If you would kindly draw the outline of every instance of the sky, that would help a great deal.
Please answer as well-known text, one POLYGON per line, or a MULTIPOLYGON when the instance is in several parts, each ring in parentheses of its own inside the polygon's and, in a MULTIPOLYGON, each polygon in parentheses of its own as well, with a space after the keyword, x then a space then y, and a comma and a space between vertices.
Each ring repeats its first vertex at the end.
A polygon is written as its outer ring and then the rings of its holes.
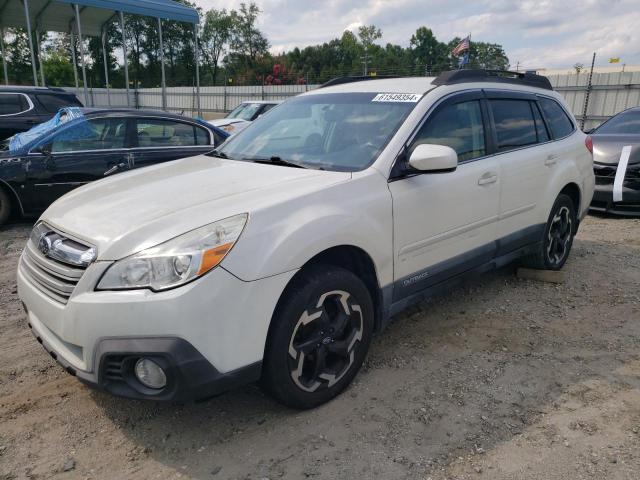
MULTIPOLYGON (((439 40, 446 42, 456 36, 463 37, 471 33, 471 39, 502 44, 513 67, 534 69, 549 68, 570 68, 576 63, 590 65, 593 52, 597 52, 596 65, 606 65, 610 57, 621 57, 621 63, 640 66, 640 0, 486 0, 457 2, 449 0, 254 0, 263 12, 260 18, 259 26, 269 39, 272 53, 325 42, 340 36, 345 29, 356 30, 359 25, 374 24, 382 29, 383 35, 380 44, 392 43, 408 46, 410 38, 417 28, 424 25, 432 29, 439 40)), ((238 8, 242 0, 195 0, 196 4, 205 9, 238 8)))

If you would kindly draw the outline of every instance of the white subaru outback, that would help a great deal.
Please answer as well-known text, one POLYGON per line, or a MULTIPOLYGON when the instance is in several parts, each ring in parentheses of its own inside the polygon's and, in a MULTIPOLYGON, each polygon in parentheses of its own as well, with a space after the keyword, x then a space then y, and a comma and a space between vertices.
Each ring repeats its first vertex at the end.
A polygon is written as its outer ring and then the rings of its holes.
POLYGON ((470 274, 481 272, 518 260, 534 268, 559 270, 567 260, 579 222, 586 214, 595 187, 592 161, 581 134, 559 95, 553 92, 547 79, 533 75, 462 70, 431 78, 339 80, 283 103, 210 154, 136 170, 84 186, 57 200, 38 220, 18 265, 18 286, 30 327, 39 342, 67 371, 87 383, 120 396, 171 401, 211 396, 231 387, 258 380, 282 403, 308 409, 331 399, 351 382, 364 361, 373 333, 382 331, 389 319, 410 304, 450 287, 470 274))

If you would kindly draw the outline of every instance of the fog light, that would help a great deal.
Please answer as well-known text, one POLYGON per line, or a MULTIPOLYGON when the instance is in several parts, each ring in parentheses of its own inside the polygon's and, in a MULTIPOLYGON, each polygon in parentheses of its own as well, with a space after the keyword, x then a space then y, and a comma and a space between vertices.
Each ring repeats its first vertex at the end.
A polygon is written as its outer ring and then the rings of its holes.
POLYGON ((136 362, 135 369, 135 373, 138 380, 144 385, 153 389, 159 389, 165 387, 167 383, 166 375, 160 366, 149 358, 141 358, 136 362))

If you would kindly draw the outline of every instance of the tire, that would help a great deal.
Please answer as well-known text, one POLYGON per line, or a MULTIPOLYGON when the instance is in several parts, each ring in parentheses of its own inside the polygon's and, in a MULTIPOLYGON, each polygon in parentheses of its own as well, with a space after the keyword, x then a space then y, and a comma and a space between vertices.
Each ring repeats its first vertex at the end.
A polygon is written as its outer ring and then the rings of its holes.
POLYGON ((564 194, 560 194, 557 198, 551 210, 544 232, 543 240, 537 251, 523 259, 523 265, 530 268, 549 270, 560 270, 564 265, 570 253, 574 237, 577 230, 577 218, 574 204, 570 197, 564 194))
POLYGON ((374 323, 374 309, 370 294, 364 283, 350 271, 329 265, 317 265, 302 271, 287 288, 275 311, 267 341, 262 380, 262 386, 281 403, 294 408, 305 409, 313 408, 334 398, 352 381, 361 367, 370 346, 374 323))
POLYGON ((11 199, 7 192, 2 188, 0 188, 0 226, 4 225, 8 220, 10 216, 12 208, 11 199))

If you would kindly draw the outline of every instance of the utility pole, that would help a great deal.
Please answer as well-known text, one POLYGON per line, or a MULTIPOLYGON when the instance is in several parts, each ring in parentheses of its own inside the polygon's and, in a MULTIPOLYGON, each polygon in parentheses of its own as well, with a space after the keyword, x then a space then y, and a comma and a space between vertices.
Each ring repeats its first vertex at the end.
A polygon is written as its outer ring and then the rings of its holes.
POLYGON ((368 74, 368 54, 365 50, 365 53, 363 57, 361 57, 363 60, 363 68, 364 66, 363 75, 365 78, 368 74))
POLYGON ((590 94, 592 89, 592 80, 595 61, 596 56, 596 52, 593 53, 591 68, 586 88, 585 100, 584 104, 582 117, 580 127, 583 131, 586 120, 588 107, 590 94))

